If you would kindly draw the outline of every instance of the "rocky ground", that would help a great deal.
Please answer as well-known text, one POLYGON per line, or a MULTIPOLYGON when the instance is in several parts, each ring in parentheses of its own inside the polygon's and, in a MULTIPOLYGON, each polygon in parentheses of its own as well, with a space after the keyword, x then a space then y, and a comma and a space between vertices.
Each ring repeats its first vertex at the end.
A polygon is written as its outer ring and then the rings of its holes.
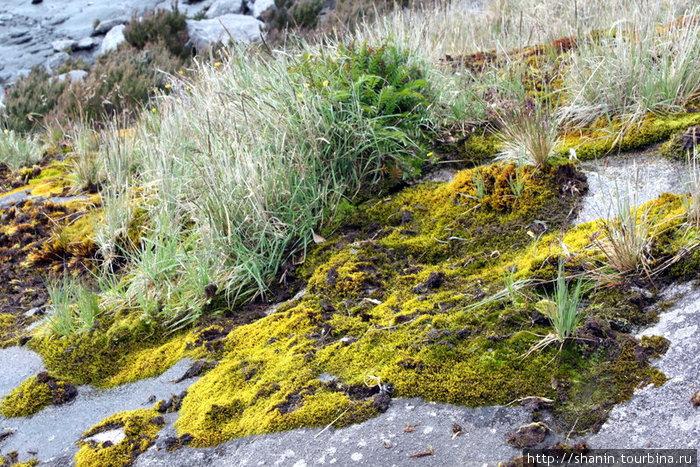
MULTIPOLYGON (((20 0, 0 6, 0 56, 4 57, 0 65, 0 94, 20 76, 27 75, 33 66, 44 66, 51 72, 56 72, 69 59, 82 59, 90 63, 98 56, 115 47, 123 40, 123 25, 133 17, 157 9, 172 9, 175 4, 168 0, 128 0, 116 2, 107 0, 45 0, 41 2, 30 0, 20 0)), ((245 1, 219 0, 206 0, 194 2, 180 2, 177 7, 189 17, 188 30, 196 47, 202 47, 228 36, 227 29, 235 40, 247 42, 259 39, 263 25, 257 18, 274 3, 270 0, 245 1), (205 18, 192 19, 196 14, 209 9, 205 18)))
MULTIPOLYGON (((530 250, 528 261, 542 260, 535 251, 559 225, 548 225, 549 219, 530 216, 552 214, 551 224, 576 226, 617 216, 616 192, 628 193, 636 206, 667 196, 670 205, 680 201, 668 194, 686 191, 686 166, 661 155, 659 145, 579 163, 585 177, 567 164, 542 175, 538 188, 554 196, 522 215, 513 208, 513 224, 488 219, 474 230, 470 218, 461 227, 475 239, 452 236, 441 242, 432 235, 431 224, 444 221, 428 207, 451 190, 473 200, 477 192, 466 194, 472 172, 436 169, 402 193, 393 194, 368 208, 367 218, 388 209, 387 225, 376 225, 361 216, 330 240, 318 239, 319 263, 304 289, 301 283, 291 284, 275 305, 258 300, 235 315, 208 319, 188 335, 150 342, 151 334, 135 337, 136 343, 126 343, 124 361, 105 363, 122 343, 116 319, 102 350, 87 338, 62 349, 62 341, 28 336, 46 311, 47 295, 39 277, 58 269, 77 267, 94 256, 95 244, 69 241, 57 246, 57 232, 89 213, 90 193, 75 196, 62 184, 55 193, 2 178, 0 251, 14 263, 5 267, 0 285, 0 317, 13 322, 0 328, 0 399, 11 394, 21 400, 16 388, 48 368, 78 377, 77 394, 50 404, 31 416, 0 416, 0 464, 35 459, 41 465, 61 467, 75 464, 78 451, 107 451, 111 447, 129 445, 123 464, 145 466, 285 465, 496 466, 519 457, 523 447, 544 447, 564 443, 592 448, 700 448, 700 284, 663 279, 657 282, 638 280, 622 298, 631 302, 613 305, 631 315, 613 316, 615 331, 588 320, 577 337, 595 343, 580 347, 597 359, 609 347, 610 362, 630 364, 630 380, 620 385, 627 397, 601 391, 597 380, 575 394, 584 398, 587 390, 605 393, 587 426, 577 431, 577 420, 563 419, 570 413, 553 413, 552 401, 537 393, 511 400, 505 397, 529 383, 523 375, 542 370, 532 387, 567 402, 567 387, 559 387, 550 359, 523 369, 516 364, 511 379, 455 372, 456 394, 450 381, 432 386, 433 380, 448 377, 440 363, 455 350, 463 351, 469 339, 484 333, 484 369, 504 365, 496 356, 506 345, 517 345, 523 327, 549 324, 541 313, 520 310, 530 321, 526 326, 498 307, 479 317, 489 323, 449 322, 452 308, 487 296, 478 284, 461 284, 449 271, 503 266, 490 262, 503 254, 487 242, 500 235, 514 241, 505 248, 530 250), (377 347, 397 360, 386 365, 402 391, 411 393, 412 374, 433 391, 432 400, 480 401, 490 389, 501 396, 498 404, 477 407, 392 397, 392 386, 339 383, 346 375, 306 374, 308 362, 344 370, 343 360, 331 360, 356 343, 357 355, 349 354, 346 367, 356 359, 373 357, 377 347), (328 426, 319 425, 313 415, 288 427, 285 416, 313 408, 313 396, 348 404, 328 426), (281 426, 288 431, 236 438, 241 429, 227 423, 245 410, 258 416, 268 432, 281 426), (187 391, 196 394, 188 413, 190 426, 200 431, 186 434, 177 424, 187 391), (662 336, 668 340, 668 351, 653 359, 653 349, 637 345, 643 337, 662 336), (277 383, 263 380, 284 373, 289 379, 307 378, 286 394, 277 383), (253 402, 248 407, 230 392, 234 380, 241 392, 253 388, 253 402), (421 320, 444 324, 444 329, 429 324, 424 334, 408 326, 421 320), (443 252, 464 248, 464 264, 455 263, 443 252), (396 252, 418 248, 420 254, 405 263, 396 252), (335 423, 353 408, 360 423, 335 423), (236 336, 235 330, 267 319, 267 323, 236 336), (83 363, 89 373, 104 363, 108 374, 80 373, 83 363), (404 302, 387 311, 389 300, 410 302, 414 309, 402 308, 404 302), (478 245, 474 253, 465 246, 484 235, 484 245, 478 245), (405 332, 406 343, 395 344, 390 337, 405 332), (367 336, 374 332, 392 331, 374 342, 367 336), (277 391, 286 397, 281 403, 269 397, 277 391), (129 412, 124 420, 110 417, 129 412), (391 355, 399 349, 407 358, 391 355), (400 264, 401 275, 390 269, 400 264)), ((170 1, 22 0, 0 12, 0 87, 10 85, 35 64, 56 71, 67 58, 82 58, 89 62, 124 38, 120 37, 122 25, 133 16, 156 8, 173 8, 170 1)), ((221 39, 225 31, 241 42, 256 41, 264 24, 258 19, 272 3, 270 0, 204 0, 179 5, 188 16, 188 32, 196 49, 221 39), (194 19, 194 16, 208 8, 205 18, 194 19)), ((571 360, 586 370, 600 371, 584 359, 571 360)), ((592 231, 585 230, 573 242, 595 239, 592 231)), ((561 229, 549 247, 568 233, 561 229)), ((47 379, 52 391, 61 380, 47 379)), ((47 166, 35 167, 35 179, 47 166)))
MULTIPOLYGON (((541 419, 524 405, 471 408, 425 402, 419 399, 393 399, 387 411, 363 423, 340 429, 326 428, 294 430, 276 434, 237 439, 212 448, 199 449, 184 447, 173 450, 179 439, 173 426, 178 414, 165 414, 165 424, 155 444, 137 459, 137 466, 274 465, 494 465, 518 456, 520 449, 507 442, 512 433, 541 419)), ((699 448, 700 413, 691 405, 690 396, 697 390, 698 354, 694 337, 698 326, 698 290, 691 284, 671 287, 665 294, 667 300, 678 300, 672 308, 662 313, 658 324, 643 331, 643 335, 663 335, 671 341, 670 349, 656 364, 670 379, 661 387, 648 386, 614 409, 600 431, 590 437, 567 439, 567 434, 548 430, 529 445, 544 446, 560 441, 571 443, 586 442, 593 448, 633 448, 642 446, 660 448, 699 448)), ((22 456, 36 455, 44 465, 60 466, 71 465, 77 448, 74 442, 91 426, 115 412, 142 408, 152 402, 186 390, 197 377, 174 383, 192 363, 185 358, 161 376, 105 390, 80 386, 76 400, 60 406, 52 406, 29 418, 11 419, 0 418, 0 448, 4 452, 15 450, 22 456), (58 424, 66 427, 57 432, 58 424)), ((639 178, 640 154, 629 154, 585 166, 590 178, 597 177, 583 203, 582 217, 589 211, 614 213, 606 203, 610 193, 624 184, 642 199, 653 199, 667 190, 680 189, 680 179, 670 176, 665 184, 634 183, 639 178)), ((3 370, 0 374, 0 396, 7 394, 24 379, 45 369, 39 356, 25 348, 10 347, 0 351, 3 370)), ((678 165, 647 155, 642 164, 646 173, 677 174, 678 165)), ((117 442, 124 437, 121 429, 103 433, 104 438, 117 442)), ((453 175, 444 171, 439 178, 447 181, 453 175)), ((18 201, 7 198, 6 205, 18 201)))

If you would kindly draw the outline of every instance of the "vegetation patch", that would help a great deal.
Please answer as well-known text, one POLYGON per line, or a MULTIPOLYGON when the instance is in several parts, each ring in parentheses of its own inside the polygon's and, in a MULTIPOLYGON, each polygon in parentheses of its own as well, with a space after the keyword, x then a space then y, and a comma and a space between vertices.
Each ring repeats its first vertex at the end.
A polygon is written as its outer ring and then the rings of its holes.
POLYGON ((75 456, 76 467, 120 467, 132 465, 138 456, 149 448, 155 441, 157 434, 165 423, 163 417, 155 409, 142 409, 115 414, 105 419, 84 433, 82 440, 78 442, 80 449, 75 456), (115 444, 110 441, 98 442, 89 439, 92 437, 111 430, 123 430, 124 438, 115 444))
POLYGON ((18 417, 26 417, 35 414, 47 406, 52 405, 60 405, 64 403, 69 402, 75 398, 77 394, 77 388, 69 383, 55 378, 46 372, 41 372, 35 376, 28 378, 0 401, 0 414, 7 418, 18 417))

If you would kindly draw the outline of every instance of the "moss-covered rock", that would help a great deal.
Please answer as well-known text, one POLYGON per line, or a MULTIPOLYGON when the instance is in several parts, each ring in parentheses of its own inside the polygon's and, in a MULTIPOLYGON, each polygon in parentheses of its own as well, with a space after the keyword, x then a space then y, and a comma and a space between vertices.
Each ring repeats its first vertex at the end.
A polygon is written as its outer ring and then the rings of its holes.
MULTIPOLYGON (((642 120, 621 133, 622 129, 622 123, 615 120, 611 123, 603 122, 592 129, 569 131, 557 149, 557 153, 564 157, 568 156, 570 149, 574 149, 578 158, 582 160, 588 160, 600 158, 615 152, 621 152, 644 148, 665 141, 675 134, 700 123, 700 113, 674 113, 676 114, 659 115, 649 114, 642 120)), ((675 154, 674 148, 670 147, 663 152, 675 154)))
POLYGON ((52 404, 59 405, 74 399, 77 394, 77 389, 71 384, 53 377, 46 372, 42 372, 37 375, 27 379, 0 401, 0 414, 7 418, 18 417, 24 417, 32 415, 52 404))
POLYGON ((153 444, 158 433, 165 423, 163 418, 155 409, 141 409, 116 414, 105 419, 84 433, 83 440, 78 442, 80 449, 75 456, 76 467, 120 467, 132 465, 136 458, 153 444), (115 444, 108 442, 98 443, 94 441, 88 440, 91 436, 114 429, 122 429, 125 436, 122 440, 115 444))

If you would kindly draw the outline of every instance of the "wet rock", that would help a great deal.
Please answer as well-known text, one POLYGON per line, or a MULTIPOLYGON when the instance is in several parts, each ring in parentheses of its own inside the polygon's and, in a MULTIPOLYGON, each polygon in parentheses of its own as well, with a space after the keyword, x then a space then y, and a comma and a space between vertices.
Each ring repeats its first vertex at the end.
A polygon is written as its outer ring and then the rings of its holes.
POLYGON ((98 55, 102 55, 112 50, 115 50, 119 45, 125 41, 125 37, 123 33, 125 26, 123 25, 117 25, 110 29, 106 34, 100 46, 99 50, 98 55))
POLYGON ((432 272, 424 283, 418 285, 413 288, 412 292, 416 294, 422 294, 439 287, 443 284, 445 277, 444 273, 440 272, 432 272))
POLYGON ((581 209, 574 223, 577 225, 600 218, 605 219, 616 217, 618 206, 617 198, 629 198, 631 205, 640 205, 656 198, 664 192, 673 193, 680 193, 684 191, 683 181, 684 165, 664 159, 653 153, 636 153, 620 156, 608 157, 599 162, 587 162, 580 164, 588 179, 588 193, 582 200, 581 209), (648 181, 654 179, 654 184, 648 181))
POLYGON ((242 12, 243 6, 243 0, 216 0, 211 6, 208 10, 206 14, 206 18, 214 18, 228 14, 237 14, 242 12))
POLYGON ((512 445, 521 448, 531 448, 543 442, 549 432, 549 428, 544 422, 537 422, 522 426, 515 433, 511 431, 507 432, 506 441, 512 445))
POLYGON ((250 43, 259 40, 264 26, 262 22, 249 16, 234 14, 227 14, 214 19, 196 20, 187 20, 187 29, 190 39, 187 45, 193 47, 198 50, 202 50, 219 42, 227 42, 231 40, 244 43, 250 43))

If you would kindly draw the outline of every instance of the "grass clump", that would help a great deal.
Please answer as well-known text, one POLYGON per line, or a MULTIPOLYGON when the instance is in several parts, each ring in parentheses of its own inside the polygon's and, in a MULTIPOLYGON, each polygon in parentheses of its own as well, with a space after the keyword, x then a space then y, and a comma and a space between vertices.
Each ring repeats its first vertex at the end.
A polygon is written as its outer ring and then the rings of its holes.
POLYGON ((55 336, 70 336, 80 332, 92 329, 96 324, 100 311, 98 294, 90 288, 79 281, 65 276, 63 281, 48 284, 48 290, 52 305, 47 319, 48 327, 55 336))
POLYGON ((550 159, 559 140, 557 123, 545 105, 538 102, 531 98, 527 98, 520 102, 516 102, 511 109, 506 110, 499 117, 501 129, 500 134, 503 143, 500 158, 512 160, 540 167, 544 166, 550 159))
POLYGON ((41 144, 33 137, 20 134, 14 130, 9 130, 5 129, 0 132, 0 167, 4 166, 14 173, 18 173, 23 167, 30 167, 40 161, 43 155, 43 149, 41 144))
POLYGON ((649 272, 649 266, 651 259, 651 249, 653 238, 653 221, 648 210, 636 203, 628 193, 621 193, 618 189, 616 193, 617 217, 604 220, 601 227, 602 235, 594 240, 594 244, 605 257, 607 266, 617 274, 625 274, 639 272, 649 272))
MULTIPOLYGON (((227 64, 201 67, 202 81, 174 85, 178 93, 162 100, 157 113, 147 113, 137 127, 129 163, 113 165, 140 167, 140 174, 129 173, 127 185, 138 186, 145 196, 141 203, 149 221, 140 247, 128 256, 127 303, 147 296, 161 316, 175 326, 195 320, 212 298, 211 289, 233 304, 263 295, 282 264, 294 254, 302 254, 312 240, 312 232, 328 220, 324 214, 333 211, 342 198, 379 191, 415 175, 422 162, 421 129, 430 128, 435 117, 428 108, 435 96, 412 56, 394 47, 339 47, 331 55, 310 49, 300 56, 277 55, 272 59, 233 50, 227 64)), ((104 207, 105 213, 113 210, 111 203, 122 203, 117 186, 109 182, 104 207)), ((114 252, 113 236, 97 232, 100 249, 114 252)), ((103 227, 113 233, 123 231, 124 221, 103 227)), ((107 180, 124 180, 119 168, 114 174, 106 173, 107 180)))
POLYGON ((552 338, 562 345, 573 336, 575 332, 582 322, 582 313, 580 309, 580 303, 583 293, 585 293, 586 286, 583 279, 578 279, 572 288, 567 282, 563 261, 560 260, 558 270, 557 277, 554 286, 554 294, 547 300, 542 302, 545 313, 551 324, 553 329, 553 333, 552 338))
POLYGON ((618 22, 614 27, 579 42, 564 75, 565 85, 568 102, 560 109, 561 117, 571 125, 586 126, 599 118, 620 115, 631 123, 637 122, 649 111, 680 111, 700 92, 700 71, 696 65, 700 57, 700 25, 697 20, 700 10, 693 8, 686 11, 680 17, 668 14, 660 3, 645 12, 641 12, 630 22, 618 22))

